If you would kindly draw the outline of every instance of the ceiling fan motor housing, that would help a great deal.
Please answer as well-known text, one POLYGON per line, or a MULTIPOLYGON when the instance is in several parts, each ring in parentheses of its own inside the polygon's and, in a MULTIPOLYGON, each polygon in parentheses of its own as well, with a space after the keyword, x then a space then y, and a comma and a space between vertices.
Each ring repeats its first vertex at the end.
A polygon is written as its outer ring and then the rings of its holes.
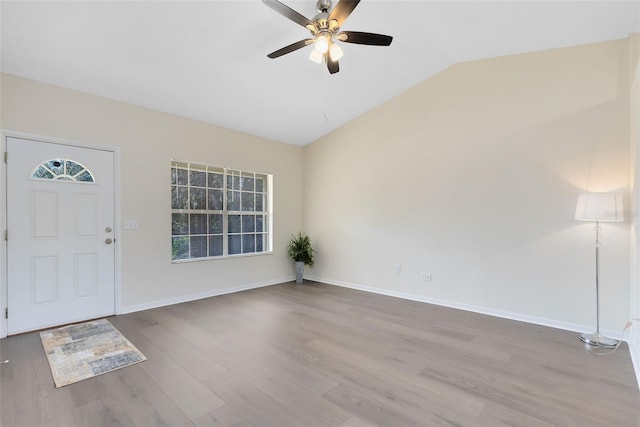
POLYGON ((317 3, 317 8, 318 12, 322 12, 327 13, 331 7, 332 3, 331 0, 318 0, 317 3))
POLYGON ((329 22, 328 20, 329 14, 325 12, 322 12, 313 17, 313 22, 314 30, 308 27, 311 31, 312 34, 323 32, 327 32, 329 29, 329 22))

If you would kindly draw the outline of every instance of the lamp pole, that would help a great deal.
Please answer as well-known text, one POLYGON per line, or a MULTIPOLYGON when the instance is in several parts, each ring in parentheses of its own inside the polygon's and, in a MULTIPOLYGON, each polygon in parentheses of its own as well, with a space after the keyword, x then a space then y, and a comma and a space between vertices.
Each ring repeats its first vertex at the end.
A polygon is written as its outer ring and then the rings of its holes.
POLYGON ((599 220, 595 220, 595 273, 596 295, 596 330, 595 334, 581 334, 579 339, 587 344, 604 348, 614 348, 619 345, 619 341, 600 335, 600 325, 599 280, 599 250, 600 244, 599 235, 600 231, 599 220))

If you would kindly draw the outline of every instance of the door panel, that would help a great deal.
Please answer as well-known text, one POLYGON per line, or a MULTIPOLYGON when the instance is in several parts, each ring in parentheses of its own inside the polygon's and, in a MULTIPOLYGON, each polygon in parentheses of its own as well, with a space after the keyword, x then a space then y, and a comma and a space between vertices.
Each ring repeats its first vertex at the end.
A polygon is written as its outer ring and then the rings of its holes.
POLYGON ((74 212, 76 229, 75 229, 77 237, 96 237, 98 232, 98 226, 96 221, 98 204, 97 196, 93 194, 75 194, 75 201, 74 212))
POLYGON ((7 141, 7 218, 9 238, 7 248, 8 270, 8 333, 13 334, 113 314, 115 300, 114 245, 106 242, 114 240, 114 211, 113 152, 9 137, 7 141))
POLYGON ((46 192, 32 191, 32 204, 29 212, 31 219, 32 230, 31 235, 34 239, 56 239, 58 233, 57 226, 59 221, 58 216, 58 201, 57 194, 53 192, 46 192))
POLYGON ((36 256, 31 258, 30 288, 33 295, 33 300, 35 304, 53 303, 57 301, 59 280, 59 260, 57 256, 36 256))

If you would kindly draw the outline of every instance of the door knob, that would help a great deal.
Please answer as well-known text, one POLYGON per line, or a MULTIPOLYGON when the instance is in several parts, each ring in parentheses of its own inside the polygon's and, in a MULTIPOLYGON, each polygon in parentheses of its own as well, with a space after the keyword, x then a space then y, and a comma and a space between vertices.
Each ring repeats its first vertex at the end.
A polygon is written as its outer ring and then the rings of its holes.
POLYGON ((105 243, 107 244, 111 244, 113 243, 113 239, 109 238, 107 238, 106 240, 105 238, 105 243))

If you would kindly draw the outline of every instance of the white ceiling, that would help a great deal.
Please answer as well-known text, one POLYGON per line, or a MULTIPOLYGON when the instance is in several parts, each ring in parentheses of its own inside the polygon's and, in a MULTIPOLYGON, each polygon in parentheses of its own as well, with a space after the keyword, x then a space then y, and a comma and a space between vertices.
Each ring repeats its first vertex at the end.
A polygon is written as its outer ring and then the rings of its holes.
MULTIPOLYGON (((640 30, 640 1, 396 1, 362 0, 341 29, 388 34, 395 37, 390 47, 343 44, 345 55, 340 62, 341 72, 330 76, 325 67, 307 59, 311 46, 273 60, 265 54, 309 36, 308 31, 273 11, 258 0, 207 1, 1 1, 1 70, 9 73, 137 105, 292 144, 305 145, 446 68, 458 62, 622 38, 640 30)), ((316 14, 315 1, 282 0, 286 4, 311 19, 316 14)))

